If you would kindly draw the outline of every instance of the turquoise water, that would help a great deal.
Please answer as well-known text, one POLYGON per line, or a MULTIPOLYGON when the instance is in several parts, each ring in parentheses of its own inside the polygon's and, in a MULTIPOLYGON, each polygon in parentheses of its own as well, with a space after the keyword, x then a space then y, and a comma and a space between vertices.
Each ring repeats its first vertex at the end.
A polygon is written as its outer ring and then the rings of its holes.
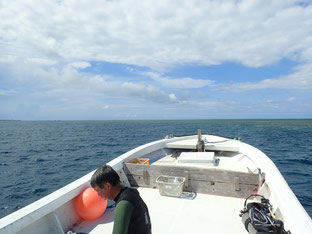
POLYGON ((157 121, 25 121, 0 121, 0 176, 1 180, 0 189, 0 218, 25 206, 75 180, 105 163, 139 145, 160 139, 169 134, 178 135, 196 134, 198 129, 202 129, 204 133, 208 133, 231 137, 240 137, 245 142, 258 148, 268 155, 275 163, 298 198, 308 213, 312 216, 312 120, 161 120, 157 121))

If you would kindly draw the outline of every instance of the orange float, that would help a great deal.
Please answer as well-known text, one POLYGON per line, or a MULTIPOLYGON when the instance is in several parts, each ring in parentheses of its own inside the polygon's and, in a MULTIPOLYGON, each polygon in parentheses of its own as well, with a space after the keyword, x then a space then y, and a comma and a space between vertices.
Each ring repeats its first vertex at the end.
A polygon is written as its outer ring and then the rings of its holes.
POLYGON ((82 193, 75 198, 74 203, 75 209, 77 213, 82 219, 87 220, 92 220, 96 219, 102 215, 105 211, 107 207, 107 200, 99 196, 98 195, 96 191, 94 189, 90 187, 90 188, 85 189, 82 193))

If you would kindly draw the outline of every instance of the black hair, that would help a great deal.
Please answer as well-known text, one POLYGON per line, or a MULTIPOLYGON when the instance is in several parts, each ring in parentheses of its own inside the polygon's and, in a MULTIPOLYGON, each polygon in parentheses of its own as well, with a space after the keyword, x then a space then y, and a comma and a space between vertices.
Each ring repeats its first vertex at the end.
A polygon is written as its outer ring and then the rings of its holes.
POLYGON ((117 172, 110 166, 105 164, 97 169, 93 175, 92 175, 90 183, 92 187, 98 186, 99 188, 103 189, 104 185, 108 182, 113 186, 114 186, 120 183, 120 178, 117 172))

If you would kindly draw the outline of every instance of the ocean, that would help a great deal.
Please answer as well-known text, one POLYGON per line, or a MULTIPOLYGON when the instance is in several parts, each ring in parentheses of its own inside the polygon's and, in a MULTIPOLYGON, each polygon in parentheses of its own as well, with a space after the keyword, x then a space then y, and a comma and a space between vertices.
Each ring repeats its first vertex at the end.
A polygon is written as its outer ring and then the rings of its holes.
POLYGON ((312 218, 312 120, 147 120, 143 121, 0 121, 0 176, 1 180, 0 187, 0 218, 5 216, 41 198, 92 171, 99 166, 128 151, 133 148, 155 140, 161 139, 170 134, 175 136, 191 134, 196 134, 198 129, 202 129, 203 133, 207 133, 231 137, 240 137, 243 141, 260 149, 272 159, 308 213, 312 218))

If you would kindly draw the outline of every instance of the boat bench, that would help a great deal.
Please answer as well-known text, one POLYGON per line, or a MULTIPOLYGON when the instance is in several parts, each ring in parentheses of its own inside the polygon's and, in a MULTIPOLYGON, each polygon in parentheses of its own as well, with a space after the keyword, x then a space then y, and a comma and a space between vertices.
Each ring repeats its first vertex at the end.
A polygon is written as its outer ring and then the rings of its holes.
POLYGON ((129 182, 132 187, 140 187, 157 188, 156 180, 159 175, 185 177, 185 182, 183 191, 200 193, 232 197, 245 198, 256 191, 259 185, 259 182, 262 183, 264 179, 264 173, 260 179, 258 174, 231 171, 212 168, 205 168, 165 165, 145 165, 129 163, 123 163, 123 169, 129 182))

